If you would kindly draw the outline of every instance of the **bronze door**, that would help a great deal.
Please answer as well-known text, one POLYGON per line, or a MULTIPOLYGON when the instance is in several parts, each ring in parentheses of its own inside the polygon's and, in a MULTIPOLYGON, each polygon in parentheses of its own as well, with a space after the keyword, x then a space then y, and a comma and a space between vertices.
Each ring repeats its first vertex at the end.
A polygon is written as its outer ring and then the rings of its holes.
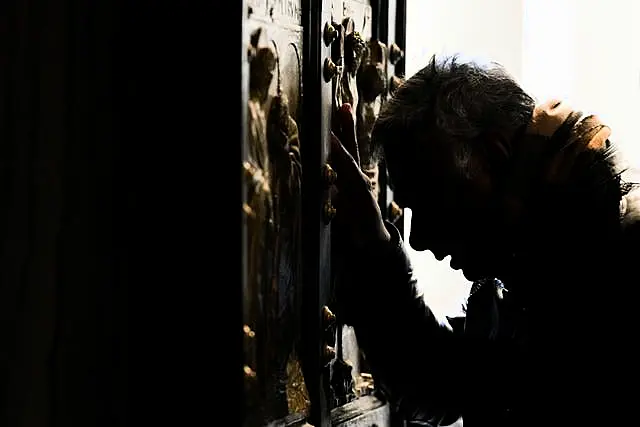
MULTIPOLYGON (((246 0, 242 34, 247 53, 243 60, 243 98, 246 109, 242 162, 244 227, 243 232, 243 326, 245 426, 296 425, 330 426, 360 418, 382 425, 388 424, 389 409, 383 400, 373 396, 374 382, 362 369, 355 331, 342 325, 331 312, 333 289, 340 273, 332 266, 331 221, 335 214, 330 186, 336 175, 327 164, 332 110, 344 102, 352 103, 357 118, 359 142, 366 158, 368 132, 377 112, 388 95, 391 52, 385 43, 375 38, 397 16, 398 5, 391 10, 388 3, 359 0, 246 0), (384 16, 386 24, 375 16, 384 16)), ((383 166, 366 163, 362 166, 374 176, 385 175, 383 166)), ((387 204, 387 188, 383 177, 381 203, 387 204)))

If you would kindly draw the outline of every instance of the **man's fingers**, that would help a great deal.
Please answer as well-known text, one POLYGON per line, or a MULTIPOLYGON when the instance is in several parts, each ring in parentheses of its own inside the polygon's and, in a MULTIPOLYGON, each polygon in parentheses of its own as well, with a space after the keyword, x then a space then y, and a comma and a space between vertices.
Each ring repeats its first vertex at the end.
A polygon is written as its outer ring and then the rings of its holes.
POLYGON ((343 178, 349 181, 354 180, 362 179, 363 175, 359 166, 356 161, 346 148, 332 131, 331 136, 331 162, 338 175, 338 179, 343 178))
POLYGON ((338 189, 353 196, 366 194, 372 191, 371 182, 367 176, 362 171, 351 155, 337 137, 332 132, 331 139, 331 163, 336 171, 338 176, 338 189))
POLYGON ((341 142, 335 134, 331 131, 331 149, 330 156, 331 162, 338 173, 344 173, 351 176, 354 176, 356 171, 360 170, 359 166, 351 154, 341 142))
POLYGON ((340 139, 342 143, 359 166, 360 164, 360 158, 356 135, 355 124, 351 104, 346 103, 341 106, 336 115, 336 118, 339 123, 340 133, 340 139))

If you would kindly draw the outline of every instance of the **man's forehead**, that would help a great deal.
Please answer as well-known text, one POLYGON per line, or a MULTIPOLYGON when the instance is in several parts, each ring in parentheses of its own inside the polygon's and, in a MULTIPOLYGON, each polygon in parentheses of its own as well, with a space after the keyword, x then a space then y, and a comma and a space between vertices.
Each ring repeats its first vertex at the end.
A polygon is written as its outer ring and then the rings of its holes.
POLYGON ((435 179, 428 175, 424 169, 416 170, 407 169, 400 169, 394 174, 390 174, 391 188, 393 192, 394 198, 399 205, 406 207, 411 207, 426 200, 420 200, 423 198, 431 198, 439 194, 448 192, 447 187, 450 181, 442 179, 435 179))
POLYGON ((391 187, 398 199, 402 199, 407 203, 415 203, 416 199, 421 196, 439 192, 444 190, 450 182, 451 177, 455 175, 455 166, 452 161, 454 150, 450 145, 443 142, 433 135, 424 135, 420 138, 414 139, 412 143, 401 144, 394 140, 385 150, 386 163, 388 169, 391 187))

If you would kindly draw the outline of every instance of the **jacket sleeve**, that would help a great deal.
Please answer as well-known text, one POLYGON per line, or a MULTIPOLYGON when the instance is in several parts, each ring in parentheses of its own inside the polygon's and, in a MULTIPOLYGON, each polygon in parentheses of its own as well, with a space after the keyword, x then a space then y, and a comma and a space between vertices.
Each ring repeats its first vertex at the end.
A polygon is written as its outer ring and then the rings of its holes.
POLYGON ((437 319, 420 292, 399 232, 391 223, 385 223, 393 239, 388 244, 368 248, 359 252, 353 251, 348 260, 339 295, 342 300, 341 317, 345 323, 354 327, 359 344, 370 367, 377 385, 394 406, 410 416, 428 420, 433 425, 453 423, 462 414, 463 392, 462 382, 464 378, 463 337, 437 319))

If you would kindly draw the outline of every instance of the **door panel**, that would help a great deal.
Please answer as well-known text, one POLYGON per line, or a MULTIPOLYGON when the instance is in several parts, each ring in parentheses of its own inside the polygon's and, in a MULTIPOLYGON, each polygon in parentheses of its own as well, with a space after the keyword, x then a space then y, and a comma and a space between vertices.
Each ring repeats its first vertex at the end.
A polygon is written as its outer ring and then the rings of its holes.
POLYGON ((244 295, 245 384, 247 393, 246 400, 249 426, 309 411, 310 400, 302 372, 300 357, 300 331, 302 304, 302 250, 301 246, 302 172, 299 126, 301 116, 303 32, 300 3, 292 3, 253 1, 248 4, 244 30, 248 35, 247 57, 248 67, 246 154, 243 165, 246 181, 246 199, 244 207, 247 231, 246 266, 247 272, 244 295))
POLYGON ((337 175, 327 164, 332 112, 344 102, 352 103, 364 170, 377 182, 381 194, 387 194, 383 178, 379 179, 380 167, 369 159, 368 143, 371 127, 380 108, 389 95, 389 50, 384 42, 373 38, 380 30, 374 13, 388 7, 385 3, 360 0, 245 0, 246 13, 243 20, 243 37, 247 53, 243 60, 243 99, 246 106, 242 164, 243 182, 243 320, 245 426, 310 424, 315 426, 388 424, 389 407, 375 392, 375 383, 368 373, 357 343, 356 333, 333 314, 335 287, 341 278, 337 244, 340 235, 332 231, 334 211, 332 187, 337 175))

